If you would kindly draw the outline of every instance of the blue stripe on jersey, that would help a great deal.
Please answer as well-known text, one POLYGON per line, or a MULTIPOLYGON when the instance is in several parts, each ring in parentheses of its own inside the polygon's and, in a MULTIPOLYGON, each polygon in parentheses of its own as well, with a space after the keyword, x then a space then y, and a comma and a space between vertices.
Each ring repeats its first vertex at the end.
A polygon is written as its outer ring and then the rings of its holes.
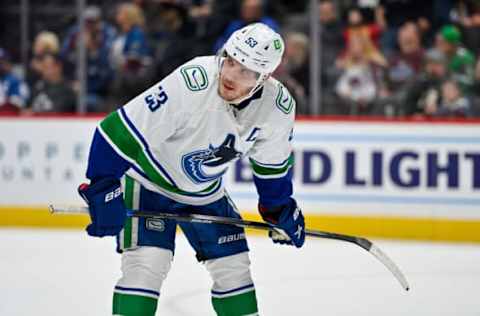
POLYGON ((211 293, 217 295, 223 295, 235 292, 254 287, 254 284, 251 284, 244 286, 230 290, 226 291, 216 291, 212 290, 211 293))
POLYGON ((284 177, 271 179, 263 179, 258 177, 254 175, 253 178, 259 197, 259 202, 262 206, 267 207, 271 207, 283 205, 287 204, 291 195, 293 194, 292 182, 293 168, 290 168, 286 175, 284 177))
POLYGON ((151 152, 148 144, 145 139, 134 125, 130 119, 128 117, 123 107, 121 108, 120 109, 120 113, 122 117, 125 121, 130 129, 140 141, 141 142, 146 153, 155 165, 170 182, 170 183, 176 187, 178 187, 173 180, 168 174, 158 161, 155 158, 151 152))
POLYGON ((91 146, 88 161, 88 166, 86 174, 87 178, 93 181, 96 179, 107 177, 112 177, 119 178, 132 166, 129 162, 118 155, 108 142, 103 137, 97 129, 95 132, 91 146))
POLYGON ((160 295, 160 293, 156 291, 152 290, 137 288, 131 288, 127 287, 115 286, 116 291, 117 290, 124 291, 137 292, 141 293, 152 294, 158 296, 160 295))
POLYGON ((288 157, 288 158, 281 162, 280 163, 272 164, 263 163, 253 159, 254 158, 250 158, 255 161, 254 162, 260 166, 265 167, 281 167, 285 166, 290 159, 290 157, 288 157))

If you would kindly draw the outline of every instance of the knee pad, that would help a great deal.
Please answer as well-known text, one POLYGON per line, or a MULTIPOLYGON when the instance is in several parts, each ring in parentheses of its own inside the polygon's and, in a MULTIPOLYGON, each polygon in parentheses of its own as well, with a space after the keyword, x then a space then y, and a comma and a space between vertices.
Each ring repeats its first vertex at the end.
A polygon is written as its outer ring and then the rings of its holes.
POLYGON ((242 252, 242 253, 220 258, 208 260, 205 263, 206 267, 210 274, 213 281, 212 292, 228 292, 234 290, 253 287, 253 283, 250 271, 250 262, 248 252, 242 252))
MULTIPOLYGON (((116 287, 116 291, 131 292, 133 295, 135 291, 156 294, 157 298, 161 287, 170 269, 173 256, 172 251, 156 247, 139 247, 134 249, 125 251, 122 254, 121 264, 122 276, 118 282, 116 287)), ((141 295, 143 293, 137 293, 141 295)))

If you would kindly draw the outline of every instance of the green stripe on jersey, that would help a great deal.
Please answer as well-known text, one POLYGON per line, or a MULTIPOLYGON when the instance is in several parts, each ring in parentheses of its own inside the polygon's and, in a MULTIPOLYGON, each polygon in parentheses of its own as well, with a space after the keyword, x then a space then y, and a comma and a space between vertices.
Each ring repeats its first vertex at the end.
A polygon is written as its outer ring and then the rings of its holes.
POLYGON ((254 315, 258 315, 258 310, 256 297, 254 289, 252 291, 245 293, 229 297, 221 298, 216 298, 212 297, 212 303, 215 310, 218 316, 239 316, 254 315))
POLYGON ((192 192, 184 191, 169 183, 151 162, 147 156, 143 147, 133 135, 129 128, 123 122, 118 111, 116 111, 107 116, 100 124, 100 128, 112 143, 116 146, 118 150, 136 163, 147 175, 150 180, 165 190, 178 194, 190 196, 204 196, 215 190, 220 184, 220 179, 216 181, 204 190, 196 192, 192 192))
POLYGON ((157 308, 157 304, 158 300, 154 298, 142 296, 114 293, 113 300, 113 307, 112 309, 113 315, 132 316, 154 316, 157 308))
POLYGON ((252 167, 255 174, 262 176, 271 176, 284 174, 294 164, 294 157, 292 153, 287 160, 286 163, 281 166, 277 167, 270 166, 268 167, 262 166, 262 165, 251 158, 249 159, 252 167))

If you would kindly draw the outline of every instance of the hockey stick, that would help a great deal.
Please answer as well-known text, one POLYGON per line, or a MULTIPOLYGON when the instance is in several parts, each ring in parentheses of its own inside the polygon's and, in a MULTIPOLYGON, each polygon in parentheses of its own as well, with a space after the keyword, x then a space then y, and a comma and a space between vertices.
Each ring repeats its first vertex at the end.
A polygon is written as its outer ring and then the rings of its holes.
MULTIPOLYGON (((145 217, 165 219, 175 220, 181 222, 212 224, 219 224, 232 225, 244 228, 250 228, 271 231, 277 229, 277 226, 267 223, 240 219, 227 217, 197 214, 180 214, 156 212, 150 212, 142 210, 129 210, 127 216, 132 217, 145 217)), ((367 239, 359 237, 322 231, 305 229, 307 236, 345 241, 352 243, 366 250, 379 260, 395 277, 407 292, 410 287, 404 275, 392 260, 379 248, 367 239)), ((88 207, 66 207, 49 205, 50 213, 56 214, 60 213, 73 214, 89 214, 88 207)))

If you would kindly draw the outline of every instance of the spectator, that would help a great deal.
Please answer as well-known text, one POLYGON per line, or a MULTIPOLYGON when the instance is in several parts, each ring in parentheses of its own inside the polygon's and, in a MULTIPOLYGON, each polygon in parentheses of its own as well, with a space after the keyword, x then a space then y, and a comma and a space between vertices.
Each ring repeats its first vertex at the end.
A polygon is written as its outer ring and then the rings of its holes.
POLYGON ((264 0, 243 0, 242 3, 240 13, 240 18, 233 21, 229 24, 223 34, 216 42, 213 49, 215 53, 222 47, 231 34, 237 30, 251 23, 258 22, 264 23, 274 30, 279 32, 279 26, 277 22, 273 19, 269 17, 264 14, 264 7, 265 5, 264 0))
POLYGON ((306 91, 307 91, 309 75, 308 66, 308 38, 302 33, 288 33, 285 37, 285 51, 283 60, 274 75, 274 77, 284 84, 292 94, 296 101, 296 114, 308 114, 308 100, 306 91))
POLYGON ((363 60, 366 62, 382 67, 387 67, 387 61, 385 57, 382 53, 372 42, 371 38, 368 36, 356 36, 350 38, 346 47, 346 50, 343 54, 337 61, 337 67, 339 61, 341 66, 347 64, 351 64, 355 60, 363 60))
POLYGON ((44 55, 49 54, 58 54, 60 49, 59 39, 55 33, 46 31, 41 31, 35 38, 33 45, 33 55, 30 63, 30 67, 27 73, 27 82, 30 87, 33 87, 40 78, 41 66, 41 61, 44 55))
POLYGON ((384 108, 384 115, 387 111, 392 115, 399 110, 400 106, 403 104, 408 83, 416 78, 421 73, 424 63, 424 59, 425 51, 421 45, 421 41, 418 26, 414 23, 410 22, 403 25, 398 32, 398 43, 400 50, 389 57, 388 68, 386 79, 388 87, 388 96, 382 99, 381 103, 385 107, 391 108, 384 108))
POLYGON ((381 42, 381 47, 383 52, 390 54, 397 49, 396 45, 397 33, 400 27, 407 22, 413 22, 417 24, 422 34, 427 34, 431 31, 432 25, 434 0, 424 0, 420 1, 416 0, 404 0, 400 1, 396 0, 380 0, 380 4, 376 11, 376 19, 378 24, 383 31, 381 42))
POLYGON ((143 11, 140 7, 132 3, 124 3, 118 6, 116 17, 116 21, 120 29, 120 33, 113 43, 111 54, 110 56, 115 73, 115 77, 113 89, 113 103, 109 106, 119 106, 138 94, 148 85, 151 78, 152 69, 149 69, 152 64, 151 52, 146 35, 143 29, 145 22, 143 11))
POLYGON ((424 48, 422 47, 420 35, 418 28, 415 23, 407 23, 401 27, 398 33, 398 44, 400 49, 398 53, 396 53, 389 57, 389 78, 392 84, 392 88, 396 89, 421 71, 424 63, 423 59, 425 54, 424 48))
POLYGON ((288 71, 292 76, 305 90, 308 95, 309 83, 309 55, 308 38, 305 34, 298 32, 294 32, 286 34, 285 39, 285 52, 284 57, 288 71))
POLYGON ((467 92, 471 91, 474 83, 475 69, 475 57, 470 51, 462 46, 461 39, 461 34, 457 27, 452 25, 445 25, 437 35, 436 42, 436 48, 442 52, 446 56, 447 60, 448 69, 452 78, 456 80, 461 86, 464 91, 467 92))
POLYGON ((28 95, 28 88, 25 83, 12 73, 12 67, 9 54, 2 48, 0 48, 0 112, 11 112, 18 113, 25 105, 28 95))
MULTIPOLYGON (((95 6, 90 6, 85 9, 84 13, 85 25, 83 38, 85 42, 87 59, 86 80, 86 90, 87 94, 86 99, 87 107, 87 111, 92 112, 103 111, 103 104, 113 77, 113 71, 109 61, 109 53, 114 39, 116 35, 115 29, 109 24, 103 21, 100 9, 95 6)), ((78 84, 76 80, 77 46, 80 35, 78 26, 74 26, 68 33, 61 50, 61 56, 65 62, 65 71, 66 77, 74 82, 73 86, 77 88, 78 84)))
POLYGON ((358 7, 354 7, 349 9, 347 14, 348 24, 343 34, 345 39, 345 43, 348 47, 348 43, 351 38, 357 36, 363 36, 368 37, 371 43, 378 47, 378 44, 381 33, 380 27, 374 22, 366 23, 362 14, 362 12, 358 7))
POLYGON ((195 25, 195 35, 197 39, 196 47, 199 55, 207 55, 212 53, 212 49, 217 41, 227 28, 231 21, 235 20, 238 16, 240 5, 240 1, 220 1, 209 0, 196 4, 192 5, 189 10, 189 15, 195 25))
POLYGON ((465 40, 465 46, 476 55, 480 55, 480 4, 476 3, 472 3, 468 8, 464 6, 464 10, 459 11, 459 20, 465 40))
MULTIPOLYGON (((334 93, 336 83, 341 72, 336 66, 336 58, 340 55, 344 48, 343 30, 343 26, 337 14, 337 3, 331 0, 324 0, 319 3, 318 10, 319 21, 321 26, 320 36, 319 40, 321 47, 321 53, 319 57, 311 56, 311 58, 318 58, 320 65, 320 79, 321 85, 317 88, 322 90, 321 99, 322 109, 332 110, 337 108, 337 99, 334 93)), ((307 20, 301 29, 306 34, 310 34, 310 26, 307 20)))
POLYGON ((117 37, 114 42, 112 54, 113 62, 115 69, 121 72, 138 72, 142 67, 151 62, 150 50, 144 30, 145 21, 142 9, 137 5, 129 3, 124 3, 117 8, 116 21, 120 29, 120 33, 117 37))
POLYGON ((60 49, 59 39, 55 33, 47 31, 42 31, 35 37, 33 45, 33 55, 52 54, 58 54, 60 49))
POLYGON ((431 49, 426 53, 424 71, 418 75, 416 79, 409 83, 406 92, 404 107, 401 112, 406 116, 410 116, 430 114, 430 104, 438 104, 441 93, 441 86, 447 74, 447 58, 443 53, 435 49, 431 49))
POLYGON ((434 103, 427 105, 426 113, 435 116, 462 117, 466 117, 470 115, 470 100, 465 96, 457 83, 453 80, 447 80, 442 84, 441 91, 441 100, 438 104, 434 103))
POLYGON ((321 35, 320 42, 322 46, 322 50, 320 63, 321 67, 321 79, 322 87, 328 89, 332 89, 337 79, 338 74, 335 67, 335 61, 344 48, 344 42, 342 36, 343 28, 342 24, 338 18, 337 9, 333 1, 327 0, 329 1, 322 1, 319 5, 319 18, 321 26, 321 35))
POLYGON ((41 71, 41 80, 37 82, 33 89, 29 107, 31 111, 38 113, 52 112, 67 113, 73 113, 76 109, 76 97, 74 92, 70 86, 64 81, 63 74, 63 65, 59 55, 49 55, 43 56, 40 67, 41 71))
POLYGON ((343 1, 345 4, 342 11, 347 13, 347 18, 348 20, 348 15, 352 8, 359 11, 363 19, 366 24, 376 24, 375 13, 376 9, 379 4, 379 0, 346 0, 348 1, 343 1))
POLYGON ((156 78, 162 78, 190 59, 200 54, 195 35, 195 25, 189 18, 186 6, 175 4, 162 4, 159 19, 162 24, 162 30, 154 34, 155 42, 155 55, 156 78))
POLYGON ((386 63, 385 59, 378 50, 372 50, 373 46, 368 37, 352 37, 350 41, 344 56, 338 60, 337 65, 343 71, 336 85, 335 89, 341 101, 335 110, 336 114, 349 114, 353 115, 364 114, 370 114, 375 104, 377 98, 383 89, 382 84, 386 63))

